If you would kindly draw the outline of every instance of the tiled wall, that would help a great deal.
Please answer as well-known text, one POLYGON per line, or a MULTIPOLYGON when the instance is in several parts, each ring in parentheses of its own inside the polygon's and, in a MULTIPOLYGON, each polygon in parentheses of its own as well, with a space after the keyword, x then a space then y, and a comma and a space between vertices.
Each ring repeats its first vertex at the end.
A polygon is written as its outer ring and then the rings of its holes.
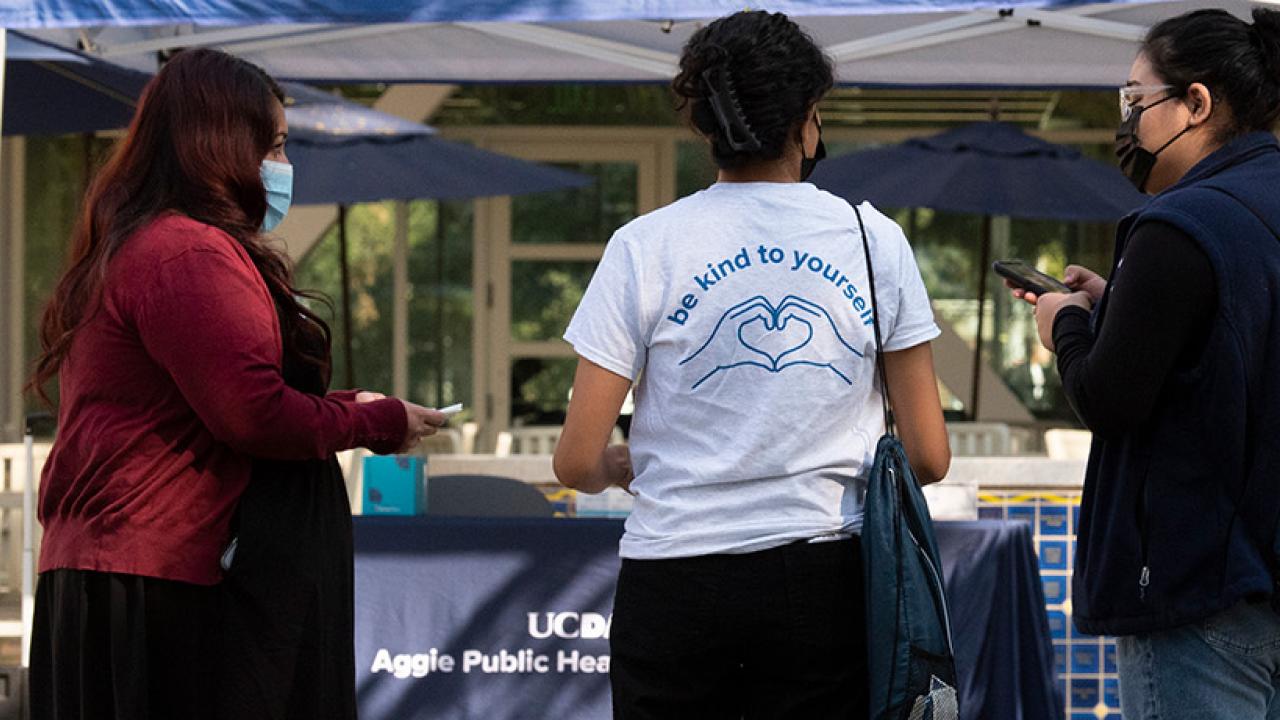
POLYGON ((1055 654, 1058 688, 1066 702, 1066 720, 1117 720, 1121 717, 1114 640, 1081 635, 1071 622, 1071 579, 1080 503, 1080 493, 1061 493, 984 492, 979 495, 979 516, 983 519, 1004 519, 1024 521, 1032 527, 1041 570, 1041 575, 1055 654))

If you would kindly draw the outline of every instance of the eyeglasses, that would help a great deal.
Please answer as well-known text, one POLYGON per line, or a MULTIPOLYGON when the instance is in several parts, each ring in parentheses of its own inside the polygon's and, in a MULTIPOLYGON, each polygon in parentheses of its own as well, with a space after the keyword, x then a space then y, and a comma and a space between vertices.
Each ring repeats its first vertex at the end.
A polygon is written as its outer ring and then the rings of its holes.
POLYGON ((1118 91, 1120 115, 1122 120, 1128 120, 1135 106, 1147 94, 1174 89, 1172 85, 1162 84, 1160 85, 1133 85, 1120 87, 1118 91))

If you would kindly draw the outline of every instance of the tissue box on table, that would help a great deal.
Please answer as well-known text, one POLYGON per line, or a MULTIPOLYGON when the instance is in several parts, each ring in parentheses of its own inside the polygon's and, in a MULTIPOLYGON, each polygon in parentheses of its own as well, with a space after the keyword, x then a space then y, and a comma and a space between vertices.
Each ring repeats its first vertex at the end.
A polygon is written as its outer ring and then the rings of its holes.
POLYGON ((366 515, 387 515, 408 516, 425 514, 427 501, 425 489, 426 461, 423 457, 407 455, 370 456, 363 459, 363 481, 362 512, 366 515))

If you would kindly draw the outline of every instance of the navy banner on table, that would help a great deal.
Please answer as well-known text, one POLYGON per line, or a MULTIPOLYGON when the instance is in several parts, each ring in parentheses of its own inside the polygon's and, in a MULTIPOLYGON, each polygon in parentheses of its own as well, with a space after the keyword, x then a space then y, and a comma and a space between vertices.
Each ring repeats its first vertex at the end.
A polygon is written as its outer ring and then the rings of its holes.
POLYGON ((622 525, 611 520, 477 520, 438 518, 356 518, 356 651, 359 710, 363 720, 558 718, 607 718, 611 716, 608 680, 608 639, 622 525))
MULTIPOLYGON (((608 639, 622 525, 617 520, 400 518, 356 518, 356 653, 358 698, 361 720, 605 720, 611 716, 608 679, 608 639)), ((936 524, 952 615, 963 719, 1039 720, 1063 716, 1052 679, 1052 649, 1035 559, 1026 525, 997 521, 936 524)))
POLYGON ((962 719, 1057 720, 1065 715, 1064 699, 1058 696, 1053 677, 1053 648, 1030 526, 1023 522, 1003 521, 935 522, 947 593, 952 615, 953 643, 957 666, 962 719))

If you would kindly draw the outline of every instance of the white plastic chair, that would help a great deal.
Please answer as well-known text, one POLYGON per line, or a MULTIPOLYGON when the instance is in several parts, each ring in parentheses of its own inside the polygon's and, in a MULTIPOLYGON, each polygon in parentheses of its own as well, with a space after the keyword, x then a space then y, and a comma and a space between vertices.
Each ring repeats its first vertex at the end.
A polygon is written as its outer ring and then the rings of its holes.
POLYGON ((1057 428, 1044 431, 1044 441, 1046 452, 1049 458, 1053 459, 1074 460, 1087 459, 1091 448, 1092 434, 1086 430, 1062 428, 1057 428))
POLYGON ((436 434, 429 437, 423 438, 415 451, 426 455, 441 454, 458 454, 464 452, 464 433, 462 429, 448 427, 440 429, 436 434))
POLYGON ((1011 454, 1011 439, 1009 426, 1003 423, 963 422, 946 423, 949 442, 953 456, 1002 456, 1011 454))
MULTIPOLYGON (((563 426, 522 426, 498 433, 495 449, 495 454, 499 456, 522 455, 553 455, 563 430, 563 426)), ((612 430, 609 444, 620 444, 625 442, 621 429, 615 426, 612 430)))

